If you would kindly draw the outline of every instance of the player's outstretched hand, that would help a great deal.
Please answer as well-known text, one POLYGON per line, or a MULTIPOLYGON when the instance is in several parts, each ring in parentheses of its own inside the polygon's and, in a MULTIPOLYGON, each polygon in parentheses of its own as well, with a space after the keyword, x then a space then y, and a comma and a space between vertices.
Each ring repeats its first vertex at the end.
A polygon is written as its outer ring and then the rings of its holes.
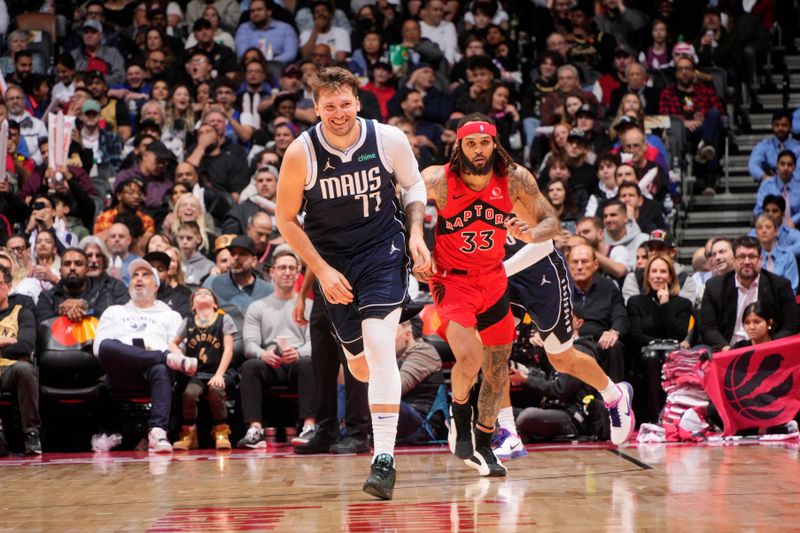
POLYGON ((433 274, 435 270, 429 251, 425 243, 423 238, 416 236, 410 235, 408 247, 414 263, 412 271, 415 277, 420 281, 427 282, 433 274))
POLYGON ((352 288, 347 279, 339 271, 329 267, 317 274, 317 277, 324 295, 329 302, 335 304, 350 304, 353 300, 352 288))
POLYGON ((524 220, 514 217, 512 217, 506 220, 505 225, 508 232, 516 239, 528 242, 529 238, 529 225, 524 220))

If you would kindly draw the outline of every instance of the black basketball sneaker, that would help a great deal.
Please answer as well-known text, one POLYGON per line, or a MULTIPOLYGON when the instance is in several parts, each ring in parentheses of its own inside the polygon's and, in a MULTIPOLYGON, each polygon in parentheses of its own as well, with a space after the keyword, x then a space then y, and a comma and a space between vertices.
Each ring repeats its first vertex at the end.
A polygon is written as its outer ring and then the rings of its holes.
POLYGON ((472 419, 473 413, 472 407, 470 403, 462 404, 453 402, 450 409, 450 421, 448 435, 448 443, 451 452, 461 459, 465 460, 470 459, 473 455, 475 445, 473 435, 472 419))
POLYGON ((372 463, 370 474, 363 486, 363 490, 367 493, 378 498, 388 500, 392 499, 396 476, 396 472, 392 455, 383 453, 377 456, 372 463))
POLYGON ((464 461, 466 465, 478 471, 479 475, 489 477, 502 477, 507 475, 507 470, 497 458, 494 453, 491 447, 491 440, 492 434, 480 430, 476 428, 474 431, 475 439, 475 450, 472 456, 464 461))

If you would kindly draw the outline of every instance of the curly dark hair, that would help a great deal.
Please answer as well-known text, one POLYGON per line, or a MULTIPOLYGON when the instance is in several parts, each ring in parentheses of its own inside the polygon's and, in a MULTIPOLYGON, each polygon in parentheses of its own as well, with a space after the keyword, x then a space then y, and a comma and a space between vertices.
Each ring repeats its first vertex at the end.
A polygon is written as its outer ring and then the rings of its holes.
MULTIPOLYGON (((517 165, 511 156, 501 145, 495 136, 495 144, 493 166, 493 173, 501 178, 507 176, 509 171, 513 171, 517 165)), ((453 148, 452 154, 449 162, 451 171, 456 174, 460 175, 462 170, 461 162, 462 156, 461 145, 461 141, 457 141, 453 148)), ((492 125, 496 125, 494 120, 487 116, 481 113, 471 113, 463 117, 457 124, 457 129, 470 122, 486 122, 492 125)))

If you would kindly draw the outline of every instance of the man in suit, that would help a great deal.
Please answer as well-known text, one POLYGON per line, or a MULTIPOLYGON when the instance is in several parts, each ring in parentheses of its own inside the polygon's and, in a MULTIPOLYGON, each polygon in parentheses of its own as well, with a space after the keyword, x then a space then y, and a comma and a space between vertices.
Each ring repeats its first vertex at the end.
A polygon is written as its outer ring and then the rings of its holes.
POLYGON ((717 351, 726 351, 737 342, 748 338, 742 326, 742 313, 745 307, 755 300, 770 305, 775 313, 775 321, 772 330, 772 338, 776 339, 790 336, 798 332, 798 311, 794 293, 788 280, 761 269, 761 247, 759 241, 753 237, 743 236, 733 241, 734 270, 708 280, 706 284, 701 307, 701 326, 703 341, 717 351))
POLYGON ((608 110, 609 116, 615 116, 624 95, 630 93, 637 94, 640 98, 646 115, 659 115, 659 100, 661 91, 658 88, 647 86, 647 71, 643 65, 635 61, 628 64, 625 68, 625 75, 626 83, 622 84, 611 93, 611 102, 608 110))

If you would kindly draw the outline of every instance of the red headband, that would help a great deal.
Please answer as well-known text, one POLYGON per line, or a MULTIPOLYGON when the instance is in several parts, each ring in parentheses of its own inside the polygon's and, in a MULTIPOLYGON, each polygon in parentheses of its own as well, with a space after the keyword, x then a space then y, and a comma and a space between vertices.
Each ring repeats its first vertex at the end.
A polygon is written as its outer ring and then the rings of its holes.
POLYGON ((469 135, 477 133, 482 134, 487 134, 493 137, 496 137, 496 127, 488 122, 482 121, 478 122, 470 122, 457 129, 457 139, 460 140, 469 135))

